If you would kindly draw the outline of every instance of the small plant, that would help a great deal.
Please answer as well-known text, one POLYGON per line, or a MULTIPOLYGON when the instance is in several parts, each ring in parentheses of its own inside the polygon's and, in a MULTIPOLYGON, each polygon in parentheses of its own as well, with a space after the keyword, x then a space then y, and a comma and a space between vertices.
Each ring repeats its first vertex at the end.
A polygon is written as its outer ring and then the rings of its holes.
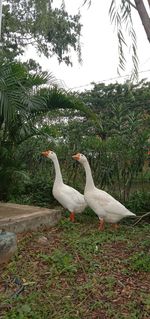
POLYGON ((131 265, 132 269, 136 270, 137 271, 141 271, 150 272, 150 253, 140 252, 141 253, 137 253, 132 256, 130 260, 131 260, 131 265))
POLYGON ((142 300, 143 298, 143 302, 145 306, 146 310, 150 310, 150 294, 149 294, 145 296, 143 296, 142 300))
POLYGON ((77 267, 75 263, 73 263, 73 258, 71 254, 64 252, 63 252, 59 250, 55 250, 53 254, 49 256, 50 255, 40 254, 40 256, 43 260, 47 262, 51 265, 53 265, 53 268, 56 268, 58 272, 66 272, 73 273, 77 272, 77 267))

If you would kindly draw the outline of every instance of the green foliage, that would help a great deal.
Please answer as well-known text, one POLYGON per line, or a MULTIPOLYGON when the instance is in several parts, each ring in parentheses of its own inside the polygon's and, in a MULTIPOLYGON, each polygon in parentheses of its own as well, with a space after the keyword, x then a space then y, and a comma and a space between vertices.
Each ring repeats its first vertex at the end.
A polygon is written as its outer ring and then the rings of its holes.
POLYGON ((31 75, 23 64, 19 63, 5 63, 1 62, 0 65, 0 120, 1 136, 3 133, 3 139, 5 140, 12 139, 13 142, 19 140, 20 136, 21 139, 26 138, 27 135, 33 134, 34 130, 31 115, 33 116, 35 112, 39 112, 39 110, 44 110, 46 107, 46 102, 43 97, 38 94, 38 87, 43 84, 45 84, 50 80, 50 76, 46 73, 37 74, 31 75))
POLYGON ((47 57, 55 55, 58 59, 59 63, 63 61, 67 64, 71 64, 71 58, 69 52, 71 48, 78 53, 79 61, 81 58, 79 41, 81 29, 80 18, 80 14, 70 15, 66 12, 65 8, 62 4, 61 8, 56 8, 51 0, 33 0, 29 1, 23 0, 19 1, 15 0, 8 1, 8 0, 3 3, 2 35, 3 51, 3 56, 9 59, 13 59, 20 54, 23 54, 26 48, 29 44, 34 46, 39 54, 43 53, 47 57))
POLYGON ((0 182, 1 180, 0 187, 0 200, 4 200, 6 201, 10 200, 10 197, 13 197, 14 199, 18 197, 23 193, 25 189, 26 183, 29 183, 30 179, 29 175, 25 167, 24 163, 21 162, 18 158, 14 148, 13 149, 11 144, 6 143, 6 145, 0 147, 1 152, 0 153, 0 182))
MULTIPOLYGON (((86 111, 85 105, 76 97, 61 90, 56 87, 57 82, 51 74, 39 71, 38 73, 32 72, 24 65, 20 63, 7 63, 1 62, 0 73, 0 157, 1 161, 0 168, 0 174, 1 184, 0 188, 1 192, 0 200, 19 200, 19 202, 28 202, 45 204, 45 203, 49 204, 48 195, 48 186, 46 191, 44 179, 42 186, 37 178, 33 182, 35 185, 34 191, 37 186, 37 195, 34 197, 25 192, 27 181, 33 174, 34 165, 32 160, 32 166, 30 171, 30 159, 32 154, 34 161, 37 156, 34 151, 40 151, 34 149, 35 141, 39 139, 43 140, 45 135, 45 144, 42 144, 42 147, 49 145, 51 131, 44 128, 45 119, 47 114, 53 110, 60 108, 63 109, 67 108, 74 109, 76 108, 84 112, 86 111), (33 146, 32 144, 28 144, 28 150, 27 151, 25 142, 29 139, 34 135, 33 146), (38 192, 38 189, 43 190, 43 194, 41 196, 38 192), (47 84, 47 88, 43 89, 43 85, 47 84), (22 143, 25 146, 21 148, 22 143)), ((51 123, 47 123, 49 128, 51 123)), ((44 150, 41 148, 40 153, 44 150)))
POLYGON ((149 125, 149 83, 142 82, 136 85, 130 85, 126 83, 122 85, 117 83, 106 85, 102 83, 96 85, 95 83, 92 90, 81 93, 81 97, 86 104, 96 113, 97 118, 94 122, 95 126, 92 124, 86 132, 81 146, 83 151, 85 149, 95 176, 94 177, 97 185, 109 191, 112 190, 112 184, 113 186, 113 194, 124 203, 129 197, 132 185, 140 172, 142 171, 146 158, 146 150, 148 149, 149 125), (141 101, 143 96, 144 103, 141 101))
POLYGON ((150 272, 150 254, 147 252, 141 252, 134 254, 130 259, 132 269, 134 269, 136 271, 141 271, 150 272))
POLYGON ((47 255, 40 254, 40 258, 41 258, 47 262, 48 262, 51 267, 55 270, 56 267, 57 272, 61 273, 65 273, 67 272, 71 274, 77 272, 77 267, 74 263, 73 256, 70 254, 59 250, 55 250, 54 253, 49 256, 47 255))
POLYGON ((126 205, 128 208, 133 210, 133 212, 140 212, 140 213, 149 211, 150 205, 150 191, 138 191, 131 193, 131 194, 128 201, 127 200, 126 205))
POLYGON ((46 81, 48 75, 43 75, 44 79, 38 77, 33 74, 30 78, 30 72, 25 68, 26 76, 24 81, 21 76, 17 83, 22 83, 21 88, 21 95, 29 89, 30 91, 30 98, 39 97, 43 99, 44 104, 34 109, 33 103, 28 104, 32 107, 25 106, 19 101, 20 105, 14 103, 14 112, 4 118, 4 114, 1 115, 2 121, 0 136, 1 142, 1 160, 0 173, 2 177, 2 171, 6 180, 2 179, 2 184, 1 189, 2 199, 47 206, 53 204, 53 197, 51 193, 54 179, 54 167, 50 160, 45 159, 41 157, 41 151, 48 149, 52 149, 57 153, 60 163, 64 182, 76 188, 83 193, 84 192, 85 176, 83 168, 72 160, 73 153, 80 151, 88 157, 96 186, 106 190, 123 203, 126 203, 129 208, 135 212, 148 209, 148 198, 140 199, 137 193, 137 198, 131 196, 134 190, 135 184, 138 191, 141 192, 140 186, 147 182, 147 173, 149 168, 144 166, 147 160, 147 151, 149 147, 149 133, 148 129, 149 123, 149 83, 141 83, 135 86, 129 87, 128 83, 124 84, 112 84, 107 86, 103 84, 95 85, 91 91, 84 92, 80 94, 81 101, 78 94, 67 94, 53 85, 49 88, 41 88, 42 81, 46 81), (24 171, 30 180, 25 179, 21 181, 16 182, 14 187, 12 179, 7 180, 6 175, 11 176, 10 171, 22 170, 22 177, 24 171), (25 83, 25 91, 22 88, 24 82, 25 83), (139 175, 140 177, 140 183, 138 187, 139 175), (22 123, 24 130, 19 124, 22 123), (28 84, 28 77, 30 80, 28 84))
POLYGON ((126 125, 128 120, 128 116, 130 116, 130 112, 134 114, 138 117, 143 120, 147 127, 149 126, 149 117, 150 113, 149 109, 150 89, 150 83, 143 80, 136 84, 131 83, 127 82, 123 84, 116 83, 107 85, 103 83, 97 84, 93 83, 94 86, 92 90, 88 90, 80 94, 80 95, 83 100, 96 114, 97 119, 96 123, 97 129, 96 133, 103 139, 107 138, 112 135, 112 130, 114 123, 123 119, 124 129, 126 125))
POLYGON ((52 180, 51 182, 45 177, 44 179, 41 175, 40 177, 36 176, 35 179, 33 176, 32 181, 26 188, 25 193, 25 194, 30 195, 30 203, 36 206, 43 206, 49 207, 54 203, 54 199, 52 193, 52 180))
POLYGON ((6 192, 7 196, 5 199, 3 192, 2 195, 2 199, 11 202, 16 202, 19 204, 25 204, 38 206, 45 207, 51 207, 58 204, 55 200, 52 194, 52 182, 48 181, 45 176, 45 180, 41 178, 43 177, 34 176, 36 177, 30 177, 30 181, 29 181, 25 183, 25 180, 16 180, 16 186, 17 187, 13 188, 13 183, 14 179, 13 179, 10 185, 11 189, 6 188, 6 192))
POLYGON ((36 128, 33 124, 32 116, 34 117, 35 111, 39 112, 39 107, 42 111, 46 107, 46 103, 43 97, 38 96, 36 88, 39 85, 46 83, 49 77, 48 74, 31 75, 23 65, 19 63, 1 63, 0 72, 0 156, 1 162, 0 160, 1 199, 5 200, 9 200, 10 195, 15 198, 15 193, 19 196, 24 189, 26 183, 29 179, 29 175, 23 162, 20 161, 17 146, 36 132, 36 128))

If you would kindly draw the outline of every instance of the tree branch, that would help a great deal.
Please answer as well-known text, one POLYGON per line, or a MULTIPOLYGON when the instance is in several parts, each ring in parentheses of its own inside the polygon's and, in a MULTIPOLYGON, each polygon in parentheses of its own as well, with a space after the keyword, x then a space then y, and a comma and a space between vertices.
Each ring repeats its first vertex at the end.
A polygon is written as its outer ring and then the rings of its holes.
MULTIPOLYGON (((144 0, 134 0, 136 7, 142 22, 144 28, 149 42, 150 42, 150 19, 144 4, 143 1, 144 0)), ((147 1, 150 3, 150 0, 147 1)))
MULTIPOLYGON (((128 2, 133 8, 137 10, 136 6, 129 0, 126 0, 126 2, 128 2)), ((150 1, 150 0, 147 0, 149 1, 150 1)))
POLYGON ((146 213, 139 218, 138 219, 133 225, 134 226, 140 222, 143 218, 149 216, 150 214, 150 212, 148 212, 146 213))
POLYGON ((148 0, 148 3, 150 7, 150 0, 148 0))

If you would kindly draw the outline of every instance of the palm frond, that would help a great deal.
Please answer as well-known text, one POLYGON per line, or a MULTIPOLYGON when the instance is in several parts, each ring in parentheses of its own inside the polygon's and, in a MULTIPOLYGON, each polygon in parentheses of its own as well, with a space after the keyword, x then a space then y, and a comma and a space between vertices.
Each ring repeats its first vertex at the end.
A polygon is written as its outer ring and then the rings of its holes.
POLYGON ((73 94, 66 92, 65 90, 54 87, 55 88, 45 89, 47 88, 41 89, 41 95, 46 99, 47 103, 47 109, 50 111, 54 109, 72 109, 81 111, 83 113, 88 117, 95 119, 95 115, 94 114, 75 93, 73 94))

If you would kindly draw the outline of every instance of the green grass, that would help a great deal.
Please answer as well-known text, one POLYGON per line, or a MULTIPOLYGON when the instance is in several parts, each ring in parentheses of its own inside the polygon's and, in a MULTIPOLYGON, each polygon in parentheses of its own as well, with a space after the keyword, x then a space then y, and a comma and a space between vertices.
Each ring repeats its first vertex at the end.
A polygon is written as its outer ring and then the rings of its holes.
POLYGON ((77 217, 76 223, 72 224, 67 218, 63 218, 57 227, 46 229, 41 229, 36 232, 32 232, 24 234, 18 236, 18 253, 7 266, 0 270, 0 319, 99 319, 146 319, 150 317, 150 225, 137 226, 121 225, 117 231, 113 231, 108 225, 104 232, 99 232, 97 228, 98 224, 97 218, 92 215, 84 214, 77 217), (48 239, 46 245, 38 241, 41 236, 45 236, 48 239))

